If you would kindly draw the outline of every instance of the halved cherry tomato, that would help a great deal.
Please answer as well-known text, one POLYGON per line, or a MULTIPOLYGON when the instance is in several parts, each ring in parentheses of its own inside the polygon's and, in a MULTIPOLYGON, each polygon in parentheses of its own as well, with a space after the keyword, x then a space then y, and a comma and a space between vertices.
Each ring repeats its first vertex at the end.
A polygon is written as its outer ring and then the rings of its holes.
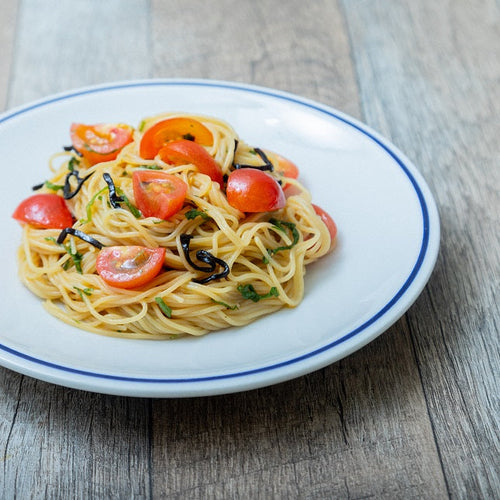
POLYGON ((182 208, 187 193, 188 185, 180 178, 161 171, 135 170, 132 177, 134 195, 137 206, 144 217, 156 217, 162 219, 167 219, 176 213, 182 208))
POLYGON ((281 187, 275 179, 265 172, 254 168, 242 168, 232 171, 228 178, 226 194, 229 204, 240 211, 247 212, 265 212, 277 210, 283 208, 286 203, 285 196, 281 187))
POLYGON ((285 196, 287 199, 292 196, 298 195, 302 193, 302 190, 297 186, 293 184, 289 183, 285 183, 283 186, 283 189, 285 196))
POLYGON ((160 121, 145 131, 140 143, 140 156, 145 159, 153 159, 161 148, 171 141, 181 139, 188 139, 202 145, 209 146, 213 146, 213 136, 210 130, 200 122, 194 119, 186 117, 177 117, 160 121))
POLYGON ((203 146, 188 140, 183 139, 170 142, 160 149, 158 154, 163 161, 175 165, 181 165, 191 163, 195 165, 200 172, 209 176, 213 181, 218 183, 222 188, 223 184, 223 176, 221 168, 203 146))
POLYGON ((92 165, 102 162, 114 160, 123 147, 132 141, 133 128, 125 124, 104 124, 88 125, 77 123, 73 123, 70 129, 70 133, 73 146, 92 165))
POLYGON ((20 222, 27 223, 38 228, 45 228, 62 229, 73 226, 73 218, 63 198, 55 194, 42 194, 33 195, 21 202, 14 212, 12 217, 20 222))
POLYGON ((320 217, 327 227, 330 233, 332 245, 335 239, 337 232, 337 227, 335 223, 329 214, 320 207, 312 203, 312 205, 317 215, 320 217))
POLYGON ((163 265, 166 251, 165 248, 149 248, 141 246, 113 246, 109 247, 104 247, 99 253, 96 262, 96 270, 103 280, 110 285, 115 287, 128 289, 140 286, 150 281, 156 277, 160 271, 163 265))
POLYGON ((297 166, 292 162, 286 158, 276 153, 269 151, 265 151, 266 153, 269 152, 269 154, 274 156, 278 162, 278 165, 274 164, 274 170, 282 176, 297 179, 299 175, 299 170, 297 166))

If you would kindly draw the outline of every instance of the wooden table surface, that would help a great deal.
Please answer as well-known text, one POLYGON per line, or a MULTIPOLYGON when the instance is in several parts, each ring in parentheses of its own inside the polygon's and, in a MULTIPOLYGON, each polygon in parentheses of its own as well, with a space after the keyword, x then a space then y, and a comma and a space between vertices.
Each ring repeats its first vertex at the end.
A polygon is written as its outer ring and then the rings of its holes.
POLYGON ((376 341, 337 363, 306 376, 270 387, 231 395, 186 399, 138 399, 103 395, 59 387, 0 368, 0 498, 24 498, 500 498, 499 463, 499 213, 500 62, 499 5, 495 0, 323 0, 274 2, 270 0, 163 1, 159 0, 0 0, 0 108, 10 108, 53 93, 95 83, 153 77, 200 77, 251 83, 288 91, 325 103, 358 118, 388 138, 414 162, 427 181, 438 204, 442 226, 441 249, 433 275, 420 297, 405 315, 376 341))

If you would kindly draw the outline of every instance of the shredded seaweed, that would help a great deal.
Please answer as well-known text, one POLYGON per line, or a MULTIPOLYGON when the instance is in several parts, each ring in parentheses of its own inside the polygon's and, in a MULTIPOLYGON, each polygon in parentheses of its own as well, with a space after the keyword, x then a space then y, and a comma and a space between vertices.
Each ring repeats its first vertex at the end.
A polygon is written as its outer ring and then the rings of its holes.
POLYGON ((79 230, 72 227, 67 227, 62 230, 58 237, 56 241, 58 244, 62 244, 68 234, 72 235, 90 244, 99 249, 102 249, 105 245, 89 235, 79 230))
POLYGON ((258 165, 242 164, 234 163, 233 159, 233 167, 236 169, 247 168, 251 168, 260 170, 265 171, 274 171, 274 166, 268 158, 266 154, 259 148, 254 148, 255 153, 263 160, 264 164, 262 165, 258 165))
POLYGON ((201 284, 205 284, 212 281, 226 277, 230 271, 229 266, 225 261, 214 256, 209 252, 205 250, 198 250, 196 253, 196 259, 208 265, 208 267, 201 266, 192 261, 190 254, 190 242, 193 236, 188 234, 182 234, 180 237, 181 245, 186 259, 190 266, 199 271, 207 273, 213 273, 209 276, 199 279, 193 279, 192 281, 201 284), (215 270, 217 266, 222 267, 222 271, 218 273, 214 273, 215 270))

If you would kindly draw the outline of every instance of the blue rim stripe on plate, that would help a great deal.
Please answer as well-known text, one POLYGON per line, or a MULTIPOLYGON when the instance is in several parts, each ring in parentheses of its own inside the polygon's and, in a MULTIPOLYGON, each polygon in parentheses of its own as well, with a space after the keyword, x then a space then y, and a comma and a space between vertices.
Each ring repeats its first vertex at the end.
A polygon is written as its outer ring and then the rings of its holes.
POLYGON ((374 315, 364 323, 341 338, 303 355, 278 363, 249 370, 220 375, 188 378, 148 378, 121 376, 76 369, 40 359, 0 344, 0 349, 10 354, 37 364, 78 375, 118 381, 156 384, 175 383, 204 382, 241 377, 264 372, 280 368, 311 358, 343 343, 357 335, 374 323, 390 310, 399 300, 410 286, 416 277, 423 263, 428 249, 430 229, 429 213, 425 199, 419 185, 404 162, 386 145, 366 129, 345 117, 306 100, 301 99, 292 95, 264 88, 219 82, 180 80, 163 81, 159 80, 106 85, 68 93, 41 101, 6 114, 0 119, 1 123, 32 110, 60 101, 84 95, 134 87, 161 86, 193 86, 223 88, 265 95, 291 102, 313 109, 336 119, 354 128, 373 141, 393 158, 411 182, 419 201, 422 213, 423 225, 422 241, 418 257, 410 274, 404 283, 391 300, 374 315))

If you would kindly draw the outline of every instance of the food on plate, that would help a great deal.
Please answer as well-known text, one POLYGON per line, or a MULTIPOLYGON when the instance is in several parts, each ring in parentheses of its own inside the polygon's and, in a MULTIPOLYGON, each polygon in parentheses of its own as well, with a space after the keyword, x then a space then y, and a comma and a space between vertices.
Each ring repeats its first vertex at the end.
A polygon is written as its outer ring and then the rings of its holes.
POLYGON ((19 273, 24 284, 44 301, 45 308, 53 315, 71 325, 96 333, 125 337, 159 339, 202 334, 230 326, 244 325, 284 307, 296 307, 303 299, 305 267, 330 252, 334 246, 337 230, 335 223, 328 213, 312 203, 311 193, 299 182, 299 168, 284 156, 245 143, 228 124, 216 118, 189 114, 165 113, 144 119, 137 128, 124 124, 74 124, 69 127, 72 144, 50 158, 51 177, 33 188, 36 192, 20 203, 12 215, 23 227, 22 242, 18 251, 19 273))

